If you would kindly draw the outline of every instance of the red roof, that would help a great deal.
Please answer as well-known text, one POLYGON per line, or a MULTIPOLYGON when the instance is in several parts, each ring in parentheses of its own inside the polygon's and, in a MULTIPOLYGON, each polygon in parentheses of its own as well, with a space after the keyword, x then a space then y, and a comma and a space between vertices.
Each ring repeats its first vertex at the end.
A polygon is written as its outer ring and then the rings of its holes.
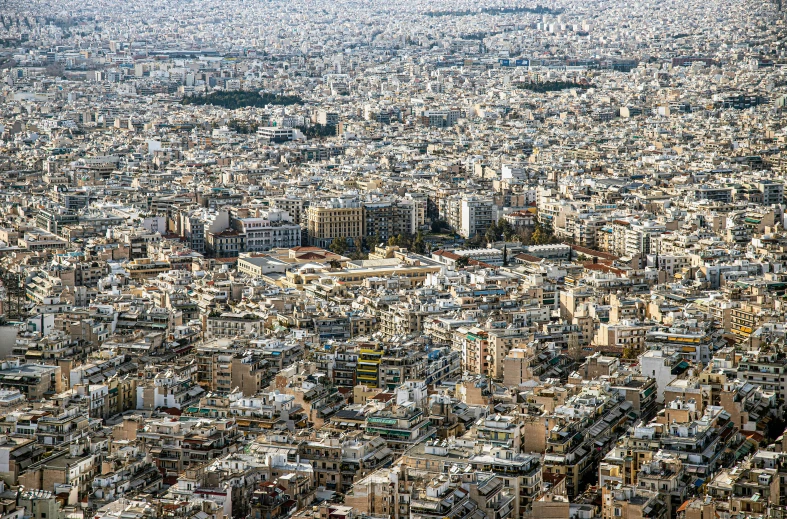
POLYGON ((756 441, 758 444, 764 441, 764 439, 765 439, 763 435, 757 432, 756 432, 751 431, 746 434, 746 438, 750 440, 756 441))
POLYGON ((313 252, 307 252, 305 253, 296 255, 298 259, 307 259, 311 260, 311 259, 315 260, 326 259, 326 255, 321 254, 313 252))
POLYGON ((617 275, 623 275, 624 271, 620 269, 616 268, 600 263, 584 262, 583 267, 587 270, 593 270, 603 272, 608 272, 613 273, 617 275))
POLYGON ((433 251, 433 255, 449 258, 447 259, 459 260, 460 256, 450 251, 441 250, 433 251))
POLYGON ((620 258, 615 255, 608 253, 585 247, 577 245, 571 245, 572 249, 577 252, 589 256, 596 257, 609 260, 616 260, 620 258))
POLYGON ((521 253, 517 255, 516 254, 515 259, 531 263, 539 263, 544 260, 543 259, 535 256, 524 253, 521 253))

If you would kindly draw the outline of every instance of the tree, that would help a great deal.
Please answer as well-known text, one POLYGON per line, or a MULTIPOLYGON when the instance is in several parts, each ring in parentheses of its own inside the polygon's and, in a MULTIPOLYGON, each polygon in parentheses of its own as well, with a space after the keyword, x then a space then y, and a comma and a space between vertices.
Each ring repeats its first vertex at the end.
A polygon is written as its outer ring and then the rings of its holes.
POLYGON ((438 234, 445 230, 450 230, 450 227, 446 221, 441 219, 437 219, 432 222, 431 227, 431 232, 437 234, 438 234))
POLYGON ((462 268, 467 267, 469 264, 469 258, 465 256, 463 256, 458 259, 457 259, 455 263, 457 267, 462 268))
POLYGON ((622 355, 623 359, 630 360, 636 359, 638 355, 636 350, 628 347, 624 347, 622 355))
POLYGON ((214 91, 208 94, 200 95, 186 96, 182 99, 181 104, 186 105, 211 105, 218 106, 229 109, 234 109, 246 107, 254 107, 263 108, 267 105, 282 105, 284 106, 304 103, 299 96, 291 95, 285 95, 265 92, 261 93, 253 91, 214 91))
POLYGON ((363 248, 364 241, 362 237, 356 237, 353 242, 354 244, 354 250, 352 256, 353 259, 366 259, 367 255, 364 252, 364 246, 363 248))
POLYGON ((554 238, 551 232, 545 227, 541 224, 537 222, 531 238, 532 243, 536 245, 541 245, 548 244, 553 242, 554 238))
POLYGON ((410 235, 401 233, 395 236, 391 236, 388 241, 388 246, 396 246, 407 249, 411 248, 413 239, 410 235))
POLYGON ((533 229, 528 228, 524 227, 518 231, 517 235, 520 242, 524 245, 531 245, 532 241, 533 229))
POLYGON ((330 251, 336 254, 342 255, 349 249, 349 245, 345 237, 336 237, 332 242, 329 247, 330 251))
POLYGON ((298 126, 297 129, 301 131, 307 138, 322 138, 334 136, 337 134, 336 130, 336 126, 328 125, 313 125, 311 126, 298 126))
POLYGON ((540 227, 536 227, 531 236, 531 240, 533 244, 538 245, 544 244, 548 242, 548 237, 540 227))
POLYGON ((570 358, 576 362, 581 362, 586 356, 578 340, 577 334, 573 333, 568 334, 567 340, 568 346, 568 353, 570 358))
POLYGON ((517 84, 517 88, 524 89, 540 93, 564 90, 574 88, 584 90, 590 88, 590 85, 571 81, 548 81, 544 82, 523 82, 517 84))
POLYGON ((334 259, 331 259, 328 263, 331 269, 337 269, 341 268, 341 264, 338 260, 334 259))
POLYGON ((509 241, 516 235, 516 231, 511 225, 505 218, 501 218, 498 222, 497 227, 498 227, 498 231, 503 237, 507 241, 509 241))
POLYGON ((227 125, 230 129, 235 131, 239 134, 252 134, 256 133, 259 127, 258 123, 236 120, 234 119, 229 121, 227 125))
POLYGON ((422 233, 419 231, 416 236, 414 241, 412 245, 413 251, 418 254, 422 254, 426 252, 426 248, 422 233))
POLYGON ((384 242, 378 232, 373 236, 367 236, 365 239, 366 244, 366 248, 370 251, 374 251, 377 246, 384 242))
POLYGON ((503 264, 504 266, 508 266, 508 255, 507 246, 508 245, 504 244, 503 253, 503 264))
POLYGON ((497 241, 499 238, 499 231, 497 225, 493 222, 487 229, 485 235, 487 242, 490 243, 497 241))
POLYGON ((45 67, 45 74, 49 76, 58 77, 64 77, 65 71, 65 66, 61 63, 54 63, 45 67))
POLYGON ((473 236, 466 241, 466 245, 470 247, 479 247, 484 245, 485 239, 485 235, 478 233, 473 236))

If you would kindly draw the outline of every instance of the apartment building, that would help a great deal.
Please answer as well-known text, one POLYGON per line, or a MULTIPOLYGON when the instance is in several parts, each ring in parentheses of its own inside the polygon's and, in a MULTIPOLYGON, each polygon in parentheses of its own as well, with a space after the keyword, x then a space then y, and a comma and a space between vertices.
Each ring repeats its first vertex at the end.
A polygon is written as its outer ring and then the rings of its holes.
POLYGON ((282 196, 271 198, 271 205, 276 209, 287 212, 292 222, 298 225, 305 224, 306 220, 306 214, 309 203, 310 202, 302 197, 294 196, 282 196))
POLYGON ((378 435, 384 439, 391 450, 395 453, 400 453, 412 446, 428 438, 434 434, 434 430, 430 425, 428 418, 422 410, 411 404, 409 405, 397 405, 392 408, 379 411, 369 414, 366 419, 366 433, 378 435))
POLYGON ((292 220, 288 213, 282 210, 266 211, 260 218, 249 218, 233 219, 232 224, 245 239, 243 243, 243 251, 255 252, 262 251, 267 251, 274 248, 284 248, 288 249, 301 246, 301 226, 292 220))
POLYGON ((542 493, 542 463, 539 455, 525 454, 519 453, 518 449, 506 448, 495 448, 488 451, 470 456, 468 462, 475 471, 490 472, 496 474, 502 481, 504 488, 509 488, 513 496, 512 507, 512 517, 517 518, 527 517, 531 510, 532 504, 542 493))
POLYGON ((363 225, 362 232, 364 236, 379 237, 382 242, 399 235, 410 235, 415 233, 417 228, 417 212, 414 202, 403 200, 381 200, 379 201, 367 201, 363 203, 363 225))
POLYGON ((17 361, 4 361, 0 367, 0 385, 6 389, 10 388, 17 389, 30 401, 37 401, 60 392, 64 389, 60 366, 56 366, 33 364, 21 364, 17 361))
POLYGON ((341 237, 347 239, 351 242, 356 238, 364 236, 364 211, 359 199, 352 197, 345 197, 315 202, 308 207, 306 215, 307 229, 311 244, 319 247, 328 248, 334 239, 341 237))
POLYGON ((147 429, 137 433, 137 437, 147 446, 160 471, 164 474, 176 476, 189 467, 202 465, 206 462, 236 451, 238 447, 236 443, 240 436, 235 421, 231 419, 186 418, 179 421, 153 421, 147 429))
POLYGON ((478 196, 466 196, 461 198, 459 216, 459 225, 454 227, 460 235, 465 238, 471 238, 477 234, 483 234, 490 225, 496 221, 494 202, 491 198, 486 198, 478 196))

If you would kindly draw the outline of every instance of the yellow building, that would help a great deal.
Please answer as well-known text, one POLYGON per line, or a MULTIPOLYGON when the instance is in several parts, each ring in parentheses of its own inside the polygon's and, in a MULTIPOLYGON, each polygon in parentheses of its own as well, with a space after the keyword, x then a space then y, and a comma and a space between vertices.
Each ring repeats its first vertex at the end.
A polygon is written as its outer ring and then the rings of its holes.
POLYGON ((434 274, 439 272, 444 268, 439 265, 423 265, 405 264, 398 262, 392 264, 372 265, 365 268, 347 268, 331 270, 310 268, 286 272, 286 278, 290 287, 312 282, 318 282, 322 278, 330 278, 334 282, 346 285, 362 285, 367 278, 389 278, 396 277, 408 281, 410 286, 417 286, 423 284, 429 274, 434 274))
POLYGON ((358 362, 356 370, 356 377, 359 384, 362 384, 370 388, 375 388, 379 387, 379 368, 383 354, 383 350, 377 346, 373 345, 368 345, 360 348, 358 358, 358 362))
POLYGON ((307 211, 307 227, 310 243, 320 247, 329 247, 335 238, 344 237, 350 242, 359 237, 363 237, 363 209, 360 203, 354 199, 333 199, 328 202, 321 204, 310 206, 307 211))
POLYGON ((148 258, 139 258, 133 260, 129 263, 125 267, 128 272, 131 279, 137 280, 150 278, 158 276, 158 274, 168 272, 171 268, 170 263, 165 261, 155 261, 148 258))

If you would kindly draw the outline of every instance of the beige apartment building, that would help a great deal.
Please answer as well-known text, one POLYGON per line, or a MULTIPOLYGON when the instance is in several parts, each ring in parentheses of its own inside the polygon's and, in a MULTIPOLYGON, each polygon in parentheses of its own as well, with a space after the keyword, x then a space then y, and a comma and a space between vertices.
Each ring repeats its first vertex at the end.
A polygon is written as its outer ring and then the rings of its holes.
POLYGON ((309 236, 311 240, 311 244, 320 247, 329 247, 334 238, 343 237, 350 242, 356 238, 363 236, 363 209, 359 201, 352 199, 334 199, 321 205, 310 206, 306 213, 307 227, 309 236))

